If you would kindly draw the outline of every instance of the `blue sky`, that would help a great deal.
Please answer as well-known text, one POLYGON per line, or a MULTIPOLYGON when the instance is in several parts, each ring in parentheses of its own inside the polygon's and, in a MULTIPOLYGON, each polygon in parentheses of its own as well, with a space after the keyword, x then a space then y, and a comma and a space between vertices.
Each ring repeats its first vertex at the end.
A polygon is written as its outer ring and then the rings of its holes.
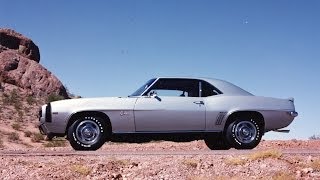
POLYGON ((266 139, 305 139, 314 134, 320 134, 320 123, 318 115, 320 96, 320 85, 319 81, 320 73, 320 1, 313 0, 307 1, 283 0, 253 1, 157 0, 137 0, 91 1, 61 0, 49 1, 31 0, 27 1, 7 0, 0 0, 0 27, 6 27, 14 29, 32 39, 40 47, 41 57, 40 63, 55 74, 68 88, 71 92, 85 97, 106 96, 124 96, 130 94, 143 83, 150 78, 158 76, 190 76, 213 77, 227 80, 234 83, 256 95, 269 96, 283 98, 294 97, 299 115, 288 128, 292 131, 288 134, 270 133, 265 136, 266 139))

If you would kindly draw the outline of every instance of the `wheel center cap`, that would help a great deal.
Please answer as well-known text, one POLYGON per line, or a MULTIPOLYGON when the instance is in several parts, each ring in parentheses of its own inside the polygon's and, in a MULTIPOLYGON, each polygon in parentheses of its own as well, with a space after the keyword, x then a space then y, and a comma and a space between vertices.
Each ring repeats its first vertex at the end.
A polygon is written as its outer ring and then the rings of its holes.
POLYGON ((91 131, 89 128, 85 128, 87 129, 84 129, 83 134, 85 137, 92 137, 93 135, 92 129, 91 131))
POLYGON ((242 131, 242 134, 245 136, 249 136, 250 133, 248 129, 246 128, 245 127, 242 131))

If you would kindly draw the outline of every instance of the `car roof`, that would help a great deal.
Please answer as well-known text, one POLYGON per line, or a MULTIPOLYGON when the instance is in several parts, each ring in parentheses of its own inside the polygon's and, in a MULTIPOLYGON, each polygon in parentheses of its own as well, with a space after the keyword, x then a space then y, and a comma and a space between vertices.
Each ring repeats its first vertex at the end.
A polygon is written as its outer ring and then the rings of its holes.
POLYGON ((227 81, 219 79, 212 78, 194 77, 173 76, 172 76, 168 77, 158 77, 156 78, 173 79, 187 79, 202 80, 207 82, 214 86, 218 89, 225 95, 240 95, 245 96, 252 95, 252 94, 245 90, 227 81))

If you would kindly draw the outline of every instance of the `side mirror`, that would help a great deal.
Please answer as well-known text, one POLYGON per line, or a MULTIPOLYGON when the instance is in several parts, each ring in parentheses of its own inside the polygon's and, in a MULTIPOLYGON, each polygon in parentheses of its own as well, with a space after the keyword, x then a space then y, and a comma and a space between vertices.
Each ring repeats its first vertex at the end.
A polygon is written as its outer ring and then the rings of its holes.
POLYGON ((150 92, 148 97, 158 99, 156 100, 161 101, 161 98, 158 96, 156 91, 152 91, 150 92))
POLYGON ((155 91, 151 91, 149 94, 149 96, 153 98, 157 97, 157 92, 155 91))

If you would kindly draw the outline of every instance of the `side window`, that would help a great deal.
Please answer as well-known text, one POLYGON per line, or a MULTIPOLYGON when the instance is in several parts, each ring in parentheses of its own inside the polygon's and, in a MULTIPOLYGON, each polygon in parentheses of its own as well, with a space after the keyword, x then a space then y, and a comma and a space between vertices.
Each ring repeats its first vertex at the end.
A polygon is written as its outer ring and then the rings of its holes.
POLYGON ((201 96, 204 97, 212 96, 220 94, 221 94, 223 93, 212 85, 207 82, 203 81, 201 81, 202 85, 202 89, 201 93, 202 92, 201 96))
POLYGON ((158 96, 165 96, 184 97, 199 97, 199 84, 197 80, 187 79, 168 79, 162 78, 164 79, 160 79, 143 95, 150 95, 150 93, 156 92, 158 96))

